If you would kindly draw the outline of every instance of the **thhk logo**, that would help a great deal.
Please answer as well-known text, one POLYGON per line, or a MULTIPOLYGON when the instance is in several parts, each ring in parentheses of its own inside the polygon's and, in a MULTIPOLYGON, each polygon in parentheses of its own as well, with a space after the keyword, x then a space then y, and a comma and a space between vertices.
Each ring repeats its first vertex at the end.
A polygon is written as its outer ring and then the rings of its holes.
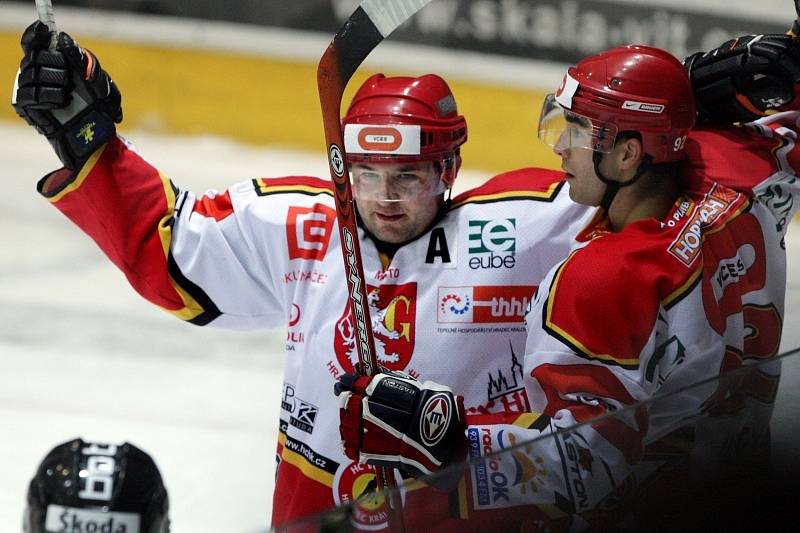
MULTIPOLYGON (((416 283, 393 285, 367 286, 369 310, 374 336, 377 359, 380 364, 390 370, 404 370, 409 363, 413 352, 415 336, 416 283)), ((334 347, 339 364, 345 372, 353 372, 358 359, 355 322, 348 304, 336 325, 334 347)))
POLYGON ((302 259, 323 261, 328 248, 336 215, 335 210, 323 204, 315 204, 311 207, 290 206, 288 212, 286 226, 286 231, 289 255, 290 259, 302 259))
POLYGON ((523 323, 525 313, 536 287, 532 286, 477 286, 473 287, 438 287, 437 323, 523 323))
POLYGON ((468 264, 471 269, 490 269, 511 268, 515 267, 516 235, 516 222, 514 218, 496 220, 470 220, 468 237, 469 245, 468 251, 470 256, 468 264))

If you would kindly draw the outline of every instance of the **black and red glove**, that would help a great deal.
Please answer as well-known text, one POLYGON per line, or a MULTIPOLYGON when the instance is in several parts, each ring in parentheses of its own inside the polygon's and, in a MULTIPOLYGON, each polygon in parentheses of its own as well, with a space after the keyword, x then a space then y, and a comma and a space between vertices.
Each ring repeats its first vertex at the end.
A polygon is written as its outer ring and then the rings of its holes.
POLYGON ((51 32, 46 25, 38 21, 29 26, 22 35, 21 44, 24 55, 18 72, 12 97, 12 104, 18 114, 48 139, 65 167, 74 170, 79 169, 94 152, 117 133, 115 124, 122 121, 121 95, 115 83, 101 67, 96 57, 89 51, 80 47, 68 34, 62 32, 58 36, 56 49, 50 49, 51 32))
POLYGON ((378 466, 397 468, 415 477, 431 474, 452 460, 463 460, 466 456, 465 417, 462 397, 454 395, 450 388, 428 381, 422 383, 406 375, 386 371, 373 376, 345 374, 335 386, 340 406, 340 431, 345 453, 349 459, 378 466))
POLYGON ((691 80, 696 100, 699 120, 722 124, 752 121, 774 112, 799 109, 800 103, 800 39, 787 34, 766 34, 762 35, 744 35, 726 42, 719 47, 708 52, 700 52, 687 57, 683 62, 691 80))

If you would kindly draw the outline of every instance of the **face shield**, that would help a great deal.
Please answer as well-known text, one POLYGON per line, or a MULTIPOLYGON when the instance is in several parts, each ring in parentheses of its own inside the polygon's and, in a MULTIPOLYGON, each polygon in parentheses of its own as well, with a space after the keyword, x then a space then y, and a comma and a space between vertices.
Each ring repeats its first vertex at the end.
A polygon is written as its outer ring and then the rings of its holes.
POLYGON ((441 164, 435 161, 415 161, 399 162, 395 159, 380 158, 364 161, 358 160, 349 162, 350 175, 353 197, 357 200, 387 202, 402 202, 419 200, 425 197, 440 195, 445 192, 446 188, 441 178, 441 164))
POLYGON ((422 154, 421 127, 416 125, 379 125, 347 124, 344 130, 344 138, 353 196, 356 200, 387 202, 406 202, 443 194, 447 188, 442 178, 444 169, 450 169, 454 163, 452 154, 445 156, 441 154, 422 154))
POLYGON ((538 130, 538 138, 558 151, 570 149, 585 149, 609 154, 613 148, 617 134, 617 127, 613 124, 602 122, 577 113, 565 108, 558 103, 554 94, 548 94, 545 99, 539 121, 538 130))

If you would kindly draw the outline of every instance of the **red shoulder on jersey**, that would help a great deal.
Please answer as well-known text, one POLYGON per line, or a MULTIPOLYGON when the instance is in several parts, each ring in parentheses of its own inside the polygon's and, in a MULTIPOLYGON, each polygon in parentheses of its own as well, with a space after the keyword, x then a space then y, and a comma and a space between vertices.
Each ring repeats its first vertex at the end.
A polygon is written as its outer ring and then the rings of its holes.
MULTIPOLYGON (((771 137, 765 135, 750 127, 741 127, 732 129, 704 128, 692 132, 687 139, 686 148, 687 159, 684 169, 684 176, 692 182, 703 179, 718 182, 739 192, 750 192, 756 186, 780 170, 781 166, 775 153, 787 143, 786 139, 778 135, 771 137)), ((799 155, 795 154, 793 159, 797 160, 799 155)))
POLYGON ((701 234, 710 234, 739 217, 748 207, 747 197, 720 186, 714 186, 702 197, 677 202, 663 223, 654 219, 646 219, 633 223, 620 233, 598 231, 590 225, 582 234, 593 234, 595 238, 584 247, 572 253, 559 269, 552 282, 542 320, 549 333, 572 347, 575 352, 584 357, 631 368, 638 366, 638 358, 652 331, 660 306, 668 307, 689 292, 700 279, 703 269, 703 261, 699 261, 701 234))

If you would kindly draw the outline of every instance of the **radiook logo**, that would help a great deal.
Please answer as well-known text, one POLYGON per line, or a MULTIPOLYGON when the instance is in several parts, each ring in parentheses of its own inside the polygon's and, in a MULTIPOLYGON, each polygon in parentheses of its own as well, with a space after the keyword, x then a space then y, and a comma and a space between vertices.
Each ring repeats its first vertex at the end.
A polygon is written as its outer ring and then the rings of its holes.
POLYGON ((471 269, 486 269, 513 268, 515 264, 516 234, 516 222, 514 218, 496 220, 470 220, 468 233, 469 247, 468 251, 471 256, 468 264, 471 269))
MULTIPOLYGON (((369 310, 374 336, 377 359, 381 365, 391 370, 404 370, 409 363, 413 352, 415 336, 416 283, 393 285, 367 286, 369 310)), ((357 341, 353 316, 348 304, 336 324, 334 347, 338 362, 346 372, 353 372, 358 359, 356 348, 357 341)))
POLYGON ((304 259, 322 261, 327 251, 336 215, 335 210, 323 204, 315 204, 311 207, 289 206, 286 225, 286 231, 289 255, 290 259, 304 259))
POLYGON ((537 286, 477 286, 473 287, 438 287, 437 323, 522 323, 525 313, 533 294, 537 286))

